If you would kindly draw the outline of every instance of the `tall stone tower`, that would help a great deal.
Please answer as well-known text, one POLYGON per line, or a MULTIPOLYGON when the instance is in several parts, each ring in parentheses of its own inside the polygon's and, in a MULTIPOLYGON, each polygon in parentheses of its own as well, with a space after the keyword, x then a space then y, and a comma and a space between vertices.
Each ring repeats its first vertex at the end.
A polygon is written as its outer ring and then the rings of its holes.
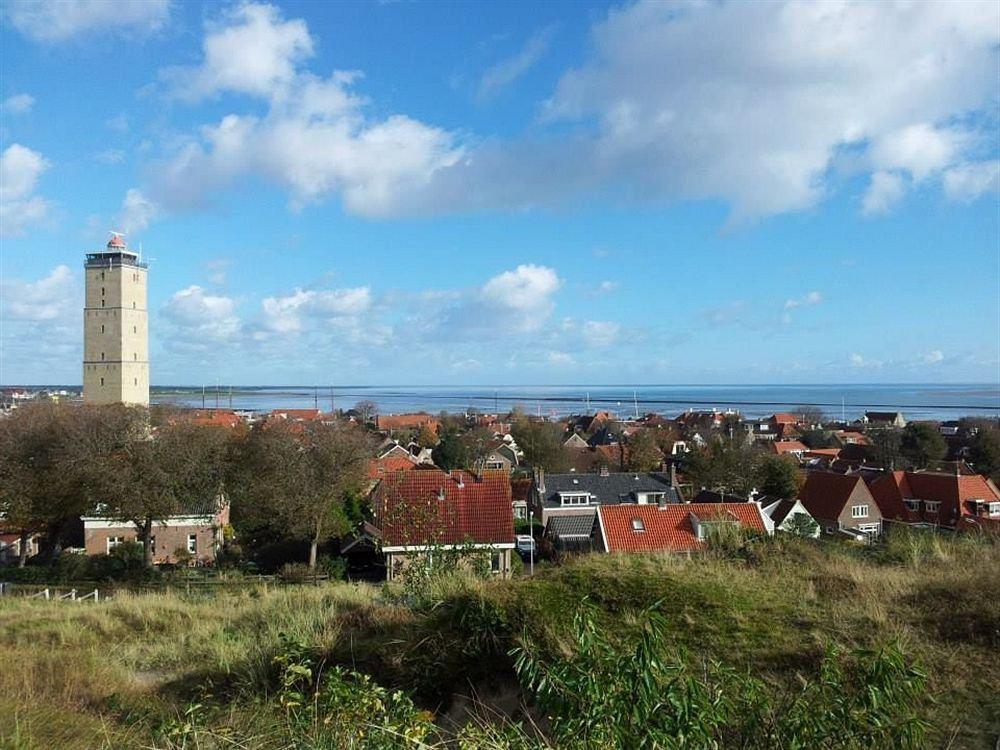
POLYGON ((139 261, 138 255, 128 249, 121 236, 114 232, 104 251, 86 254, 85 276, 83 392, 85 402, 97 404, 117 403, 149 405, 149 371, 147 305, 147 266, 139 261))

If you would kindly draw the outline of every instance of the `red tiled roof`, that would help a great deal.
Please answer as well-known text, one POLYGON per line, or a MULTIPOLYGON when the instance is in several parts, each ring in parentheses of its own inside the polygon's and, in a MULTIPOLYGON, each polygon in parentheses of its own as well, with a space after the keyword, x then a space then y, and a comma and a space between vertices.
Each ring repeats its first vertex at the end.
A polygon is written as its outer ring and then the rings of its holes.
POLYGON ((456 471, 448 473, 436 469, 398 472, 383 479, 375 490, 375 508, 384 546, 475 543, 484 544, 509 544, 514 542, 513 518, 510 481, 506 472, 487 471, 478 476, 470 472, 456 471))
POLYGON ((242 421, 240 417, 232 410, 195 410, 187 415, 194 424, 210 426, 217 426, 233 428, 239 425, 242 421))
POLYGON ((788 413, 776 413, 770 417, 770 420, 776 424, 797 424, 799 420, 795 415, 788 413))
POLYGON ((377 425, 379 429, 387 430, 402 429, 417 429, 427 424, 435 432, 439 431, 440 423, 438 419, 427 413, 423 412, 418 412, 420 413, 379 415, 377 417, 377 425))
POLYGON ((812 471, 807 473, 806 481, 799 494, 800 500, 810 513, 815 517, 826 519, 835 519, 840 515, 847 501, 860 482, 864 488, 868 489, 860 475, 846 475, 822 471, 812 471))
POLYGON ((692 503, 688 504, 669 504, 662 508, 652 504, 628 504, 599 506, 598 512, 605 543, 609 552, 645 552, 662 551, 675 552, 699 549, 705 544, 697 538, 692 516, 703 522, 720 521, 737 522, 742 527, 765 533, 766 529, 759 507, 753 503, 692 503), (637 531, 632 524, 637 519, 642 522, 643 531, 637 531))
POLYGON ((839 456, 841 449, 839 448, 820 448, 816 449, 811 449, 807 451, 805 455, 808 457, 815 457, 813 458, 826 457, 835 458, 839 456))
POLYGON ((769 443, 773 452, 779 455, 794 453, 803 453, 809 450, 806 445, 796 440, 776 440, 769 443))
POLYGON ((416 466, 416 462, 407 454, 403 455, 398 452, 392 452, 380 458, 372 459, 369 464, 369 478, 374 479, 378 479, 399 471, 408 471, 412 469, 416 466))

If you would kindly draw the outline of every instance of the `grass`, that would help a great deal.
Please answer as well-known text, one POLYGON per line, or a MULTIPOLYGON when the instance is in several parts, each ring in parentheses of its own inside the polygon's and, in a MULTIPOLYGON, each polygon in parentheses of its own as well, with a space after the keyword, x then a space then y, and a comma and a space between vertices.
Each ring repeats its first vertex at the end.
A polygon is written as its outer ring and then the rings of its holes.
POLYGON ((601 626, 623 633, 636 626, 632 613, 655 603, 679 652, 749 671, 777 685, 794 683, 797 674, 813 673, 828 645, 863 649, 895 641, 929 673, 927 699, 922 709, 931 726, 931 746, 967 748, 990 747, 1000 732, 1000 605, 993 580, 1000 565, 1000 545, 996 541, 902 533, 874 550, 782 539, 740 550, 686 558, 658 556, 589 556, 510 582, 484 582, 453 575, 434 582, 422 601, 408 604, 401 587, 335 584, 202 595, 173 592, 122 596, 102 604, 0 599, 0 744, 16 748, 174 747, 162 728, 176 724, 195 703, 219 733, 237 727, 266 748, 274 727, 275 655, 281 652, 283 634, 303 643, 328 662, 369 674, 385 687, 404 689, 435 715, 444 732, 467 718, 468 696, 475 696, 481 710, 517 714, 520 704, 509 649, 523 641, 557 655, 567 651, 569 624, 585 599, 595 606, 601 626))

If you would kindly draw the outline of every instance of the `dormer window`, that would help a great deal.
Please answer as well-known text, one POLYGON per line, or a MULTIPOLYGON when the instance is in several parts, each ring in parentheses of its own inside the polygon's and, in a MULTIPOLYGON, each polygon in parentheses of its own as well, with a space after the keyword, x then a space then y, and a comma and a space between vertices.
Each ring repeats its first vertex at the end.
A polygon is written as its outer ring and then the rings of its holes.
POLYGON ((590 493, 560 493, 560 501, 562 506, 584 506, 590 504, 590 493))
POLYGON ((928 513, 938 513, 942 502, 938 501, 924 500, 925 506, 928 513))
POLYGON ((914 499, 905 499, 904 502, 908 510, 914 512, 918 512, 920 508, 920 500, 914 499))
POLYGON ((988 512, 991 517, 1000 516, 1000 502, 989 502, 988 505, 988 512))
POLYGON ((645 531, 645 528, 643 520, 639 518, 633 518, 631 522, 632 527, 633 531, 637 533, 641 533, 645 531))

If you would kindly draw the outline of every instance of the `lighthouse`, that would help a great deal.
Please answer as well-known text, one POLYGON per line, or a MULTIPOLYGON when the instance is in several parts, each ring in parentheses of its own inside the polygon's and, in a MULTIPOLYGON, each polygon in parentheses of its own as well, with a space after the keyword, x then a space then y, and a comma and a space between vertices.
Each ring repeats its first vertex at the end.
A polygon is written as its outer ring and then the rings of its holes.
POLYGON ((149 405, 149 371, 147 293, 147 265, 141 262, 139 255, 128 248, 121 233, 113 233, 104 250, 86 254, 85 271, 83 393, 85 403, 101 404, 120 403, 135 405, 149 405))

